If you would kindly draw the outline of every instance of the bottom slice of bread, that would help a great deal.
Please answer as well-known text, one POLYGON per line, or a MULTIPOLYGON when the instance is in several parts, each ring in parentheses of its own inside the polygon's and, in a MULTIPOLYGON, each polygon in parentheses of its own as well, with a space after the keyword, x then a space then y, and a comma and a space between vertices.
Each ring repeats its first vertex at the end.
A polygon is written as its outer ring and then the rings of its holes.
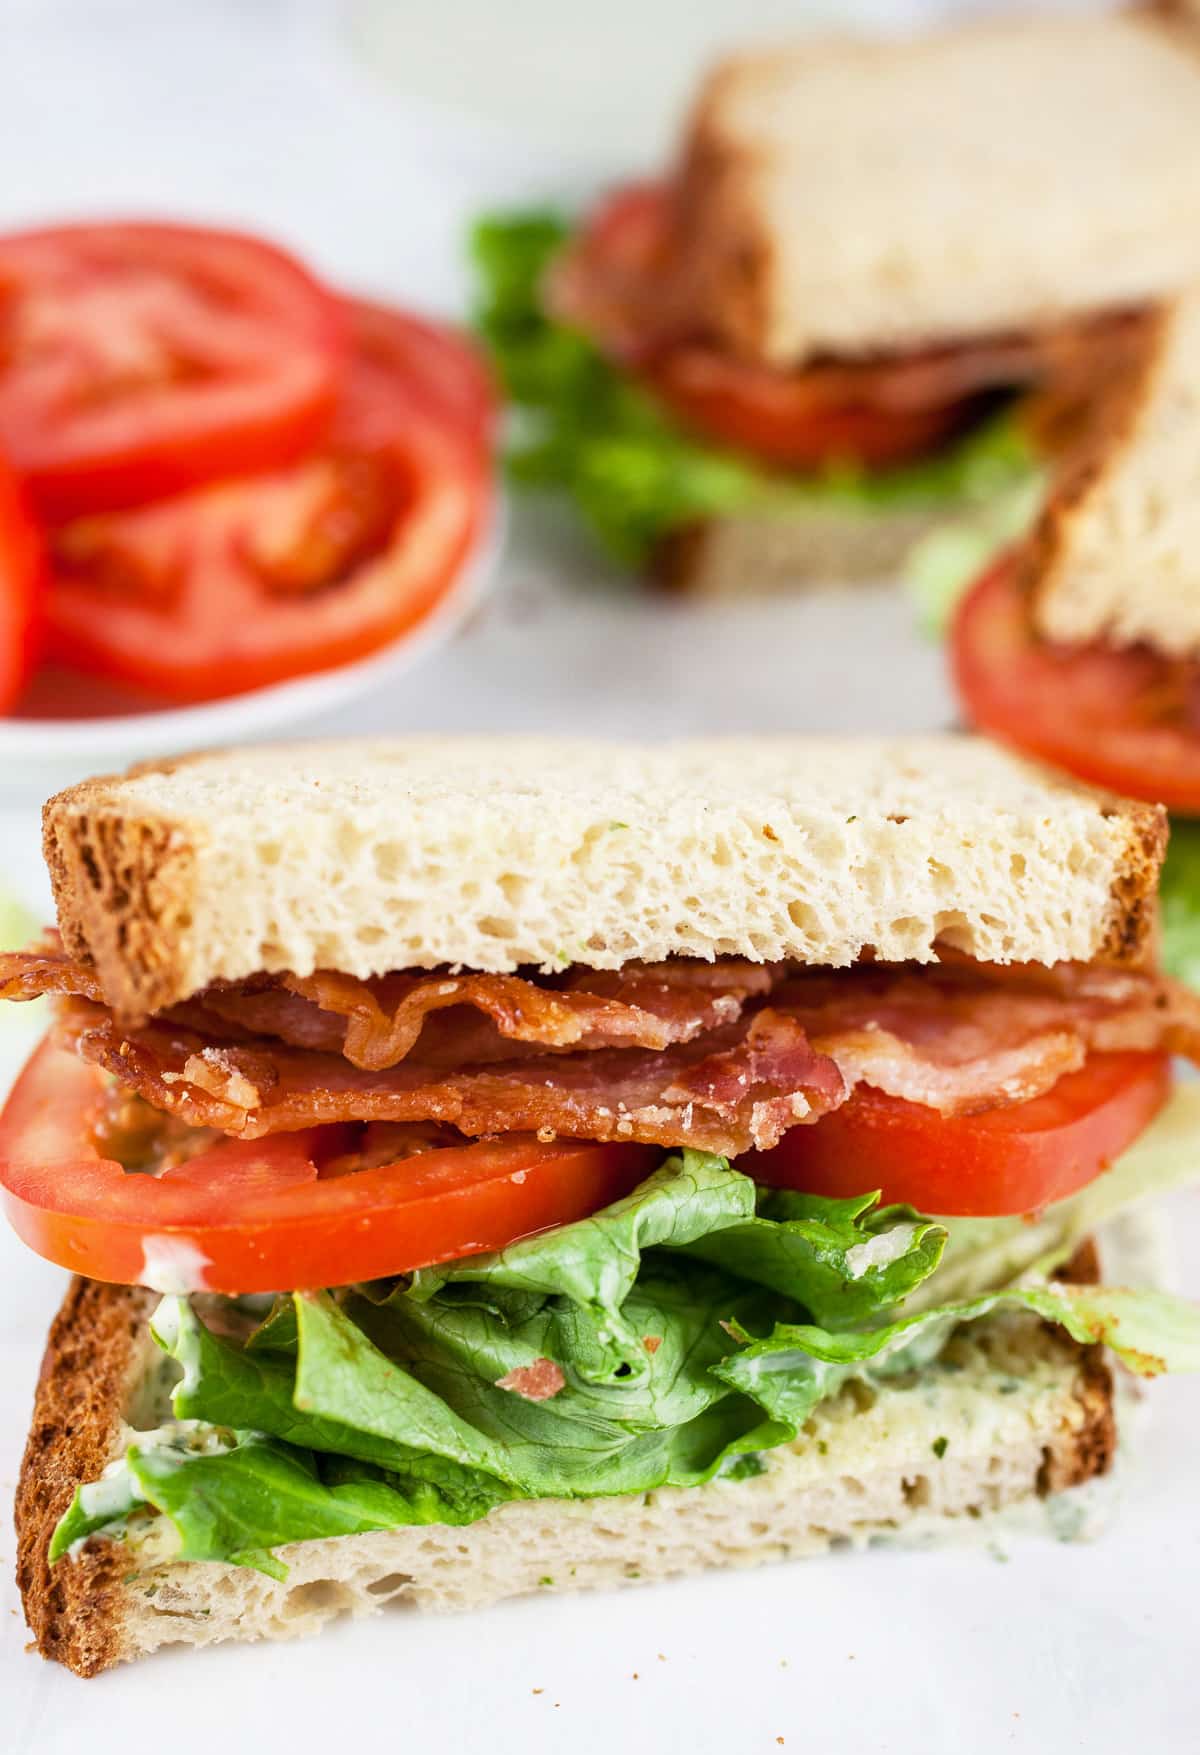
POLYGON ((799 513, 758 513, 700 521, 674 532, 659 543, 652 559, 652 574, 665 588, 699 598, 721 599, 780 594, 818 584, 890 577, 919 539, 948 518, 954 509, 943 504, 879 510, 816 508, 799 513))
POLYGON ((146 1324, 155 1296, 76 1279, 52 1329, 17 1496, 18 1577, 27 1616, 41 1652, 86 1676, 167 1645, 289 1638, 313 1632, 340 1613, 363 1614, 397 1603, 430 1609, 468 1609, 526 1593, 603 1587, 802 1556, 946 1521, 980 1517, 1020 1501, 1070 1488, 1108 1469, 1115 1445, 1111 1376, 1099 1349, 1086 1349, 1027 1314, 996 1316, 959 1332, 935 1366, 876 1387, 855 1383, 821 1405, 796 1443, 762 1455, 762 1473, 694 1488, 584 1501, 543 1500, 508 1504, 468 1528, 427 1526, 293 1544, 279 1551, 289 1573, 282 1583, 249 1569, 214 1563, 174 1563, 138 1570, 137 1555, 121 1543, 97 1537, 51 1568, 46 1557, 52 1531, 80 1481, 95 1479, 119 1448, 155 1355, 146 1324))

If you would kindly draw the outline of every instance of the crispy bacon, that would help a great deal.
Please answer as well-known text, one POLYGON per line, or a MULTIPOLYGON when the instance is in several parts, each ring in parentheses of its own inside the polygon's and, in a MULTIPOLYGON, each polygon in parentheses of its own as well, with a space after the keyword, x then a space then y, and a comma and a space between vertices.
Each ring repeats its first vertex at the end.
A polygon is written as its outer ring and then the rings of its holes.
POLYGON ((867 965, 847 971, 798 974, 775 989, 771 1003, 802 1024, 814 1048, 833 1057, 850 1086, 861 1080, 889 1093, 952 1115, 1024 1101, 1050 1088, 1064 1074, 1081 1066, 1089 1051, 1166 1050, 1200 1060, 1200 996, 1153 973, 1064 966, 1043 969, 1030 965, 996 968, 964 962, 918 970, 867 965))
POLYGON ((42 943, 31 949, 0 953, 0 1000, 23 1002, 54 994, 80 996, 103 1004, 103 996, 95 969, 69 957, 54 934, 47 934, 42 943))
MULTIPOLYGON (((168 1014, 173 1021, 200 1034, 241 1042, 267 1035, 296 1047, 343 1055, 355 1066, 374 1072, 399 1063, 419 1044, 423 1064, 445 1066, 492 1062, 533 1053, 631 1047, 661 1050, 738 1019, 748 999, 765 995, 780 972, 771 967, 729 957, 710 964, 680 961, 655 965, 631 964, 619 971, 574 970, 554 978, 485 974, 396 973, 365 980, 325 970, 303 978, 288 973, 210 987, 168 1014)), ((29 999, 49 991, 102 1001, 95 973, 49 941, 36 951, 0 955, 0 998, 29 999)))
POLYGON ((728 960, 712 965, 678 963, 606 973, 576 970, 555 979, 402 973, 363 983, 343 976, 281 977, 214 989, 142 1026, 126 1029, 100 1002, 94 974, 51 947, 0 958, 0 995, 28 999, 48 990, 64 995, 60 1030, 84 1057, 109 1069, 128 1087, 174 1117, 241 1137, 346 1120, 446 1124, 469 1136, 511 1131, 699 1147, 728 1154, 775 1143, 787 1127, 820 1118, 861 1082, 948 1114, 967 1113, 1036 1097, 1095 1051, 1165 1050, 1200 1061, 1200 997, 1154 973, 1080 967, 982 966, 965 959, 924 968, 864 964, 850 970, 791 972, 728 960))
POLYGON ((215 1044, 164 1019, 124 1031, 106 1009, 81 998, 64 1000, 57 1028, 60 1040, 166 1112, 244 1139, 315 1124, 352 1120, 440 1121, 470 1136, 515 1132, 596 1140, 631 1140, 671 1147, 685 1144, 728 1155, 775 1144, 788 1127, 844 1101, 845 1085, 833 1060, 812 1050, 799 1024, 768 1009, 662 1051, 603 1049, 446 1071, 410 1059, 378 1073, 353 1067, 342 1057, 258 1041, 255 1046, 215 1044))

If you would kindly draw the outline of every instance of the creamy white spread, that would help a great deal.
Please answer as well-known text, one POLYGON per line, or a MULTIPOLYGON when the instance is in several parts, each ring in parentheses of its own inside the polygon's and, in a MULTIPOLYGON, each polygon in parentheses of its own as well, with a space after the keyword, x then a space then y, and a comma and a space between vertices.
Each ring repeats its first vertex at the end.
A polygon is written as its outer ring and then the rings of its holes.
POLYGON ((148 1236, 143 1244, 143 1264, 138 1279, 140 1285, 163 1294, 187 1294, 208 1290, 205 1273, 210 1264, 209 1260, 192 1242, 168 1236, 148 1236))
POLYGON ((846 1253, 846 1265, 851 1278, 860 1278, 873 1268, 886 1267, 903 1258, 911 1246, 916 1228, 913 1223, 898 1225, 850 1248, 846 1253))

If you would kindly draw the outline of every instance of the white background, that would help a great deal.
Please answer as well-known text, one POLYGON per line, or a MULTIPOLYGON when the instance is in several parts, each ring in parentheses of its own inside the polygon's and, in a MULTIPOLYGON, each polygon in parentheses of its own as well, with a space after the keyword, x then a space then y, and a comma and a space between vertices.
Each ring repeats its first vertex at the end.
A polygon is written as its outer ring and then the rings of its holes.
MULTIPOLYGON (((106 1754, 152 1743, 173 1753, 276 1747, 302 1751, 367 1740, 497 1755, 674 1748, 724 1755, 777 1750, 952 1755, 1008 1750, 1167 1751, 1194 1747, 1199 1691, 1195 1608, 1200 1532, 1195 1479, 1200 1403, 1194 1382, 1155 1386, 1153 1420, 1117 1526, 1097 1545, 1059 1548, 1048 1540, 925 1555, 871 1554, 604 1598, 521 1604, 467 1620, 429 1621, 394 1613, 306 1644, 162 1658, 87 1685, 25 1653, 7 1525, 0 1533, 0 1750, 106 1754)), ((762 4, 449 0, 336 7, 313 0, 0 0, 0 225, 92 212, 165 212, 256 224, 294 245, 344 283, 443 310, 462 308, 461 234, 470 215, 489 203, 573 192, 650 157, 664 126, 655 91, 682 92, 698 55, 742 19, 894 18, 900 7, 762 4)), ((641 599, 598 570, 563 518, 520 516, 497 593, 464 636, 415 675, 314 729, 548 729, 632 736, 740 729, 926 729, 953 721, 939 653, 914 637, 903 598, 887 588, 816 594, 790 603, 703 611, 641 599)), ((11 1496, 40 1349, 61 1278, 0 1234, 0 1499, 11 1496)), ((12 772, 0 775, 0 839, 5 881, 44 909, 33 800, 12 772)), ((1182 1197, 1171 1210, 1186 1277, 1200 1286, 1200 1197, 1182 1197)))

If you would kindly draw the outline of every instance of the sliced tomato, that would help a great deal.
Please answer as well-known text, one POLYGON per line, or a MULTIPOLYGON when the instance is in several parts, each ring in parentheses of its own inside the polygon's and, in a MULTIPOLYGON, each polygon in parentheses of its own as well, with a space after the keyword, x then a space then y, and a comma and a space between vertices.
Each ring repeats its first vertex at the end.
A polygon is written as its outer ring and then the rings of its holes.
POLYGON ((92 223, 0 236, 0 441, 29 486, 39 510, 55 518, 131 505, 219 477, 276 466, 297 456, 319 435, 333 407, 344 348, 338 302, 291 257, 254 237, 191 226, 138 223, 92 223))
POLYGON ((976 726, 1012 746, 1099 785, 1184 812, 1200 813, 1200 663, 1164 659, 1144 649, 1052 645, 1036 637, 1012 557, 1007 557, 977 582, 959 607, 950 639, 955 682, 966 713, 976 726))
POLYGON ((44 565, 41 537, 14 475, 0 457, 0 713, 6 713, 18 700, 33 670, 38 645, 44 565))
POLYGON ((790 373, 741 361, 712 347, 674 347, 644 369, 645 380, 684 424, 707 437, 781 467, 813 471, 840 464, 877 468, 900 464, 932 454, 964 426, 972 405, 961 401, 935 406, 891 409, 870 400, 870 367, 824 369, 820 365, 790 373))
POLYGON ((464 345, 450 334, 373 307, 351 306, 348 314, 353 346, 339 404, 323 445, 285 470, 222 484, 126 512, 73 521, 54 532, 47 614, 49 653, 62 663, 182 702, 225 696, 343 664, 389 644, 426 617, 454 582, 486 515, 489 498, 483 384, 464 345))
POLYGON ((906 1202, 925 1212, 944 1215, 1021 1215, 1037 1211, 1089 1184, 1135 1141, 1168 1098, 1171 1080, 1169 1056, 1151 1053, 1093 1054, 1079 1071, 1063 1076, 1048 1092, 1019 1104, 953 1117, 860 1085, 845 1105, 813 1124, 794 1127, 772 1151, 738 1159, 738 1167, 765 1184, 840 1198, 879 1188, 885 1202, 906 1202))
POLYGON ((255 1142, 225 1141, 159 1175, 132 1173, 101 1154, 94 1137, 107 1083, 102 1074, 46 1042, 38 1048, 20 1076, 0 1118, 0 1186, 9 1219, 24 1242, 47 1259, 93 1278, 129 1285, 180 1277, 179 1289, 243 1293, 343 1285, 504 1247, 516 1239, 587 1216, 632 1189, 662 1158, 657 1147, 569 1142, 546 1145, 527 1135, 437 1149, 371 1169, 340 1171, 332 1162, 344 1153, 354 1129, 322 1126, 255 1142))
POLYGON ((387 399, 397 376, 402 376, 426 406, 463 434, 473 437, 486 452, 492 442, 497 410, 496 390, 482 355, 471 339, 449 326, 361 300, 354 307, 354 334, 357 369, 362 377, 375 373, 380 399, 387 399))

